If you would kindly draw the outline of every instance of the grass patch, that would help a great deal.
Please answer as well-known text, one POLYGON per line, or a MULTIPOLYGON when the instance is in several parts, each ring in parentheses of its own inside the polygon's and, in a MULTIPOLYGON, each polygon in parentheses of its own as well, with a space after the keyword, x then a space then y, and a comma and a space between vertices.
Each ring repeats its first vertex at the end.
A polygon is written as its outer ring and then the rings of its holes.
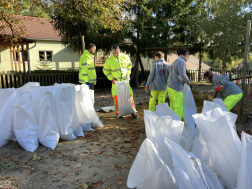
POLYGON ((8 169, 6 168, 14 167, 14 165, 12 164, 7 164, 3 163, 0 165, 0 169, 3 170, 8 169))

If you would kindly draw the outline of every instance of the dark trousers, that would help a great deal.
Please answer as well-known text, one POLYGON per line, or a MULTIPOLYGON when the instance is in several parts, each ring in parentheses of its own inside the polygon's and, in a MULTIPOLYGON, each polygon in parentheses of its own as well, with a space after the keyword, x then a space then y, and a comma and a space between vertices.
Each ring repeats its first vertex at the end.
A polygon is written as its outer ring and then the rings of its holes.
POLYGON ((94 83, 90 83, 89 85, 89 89, 94 90, 94 83))

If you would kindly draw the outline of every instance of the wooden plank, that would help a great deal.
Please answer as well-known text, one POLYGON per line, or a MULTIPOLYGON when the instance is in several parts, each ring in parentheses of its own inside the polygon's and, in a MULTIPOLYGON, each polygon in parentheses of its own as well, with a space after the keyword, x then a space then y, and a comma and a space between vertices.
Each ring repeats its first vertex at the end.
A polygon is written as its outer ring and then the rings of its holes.
POLYGON ((18 88, 17 87, 16 74, 14 74, 14 88, 18 88))
POLYGON ((3 74, 0 75, 1 77, 1 84, 2 88, 6 88, 4 86, 4 78, 3 74))
POLYGON ((27 53, 27 57, 28 69, 29 73, 31 73, 30 63, 29 54, 29 43, 26 44, 27 53))
POLYGON ((5 84, 6 88, 9 88, 8 75, 10 74, 5 74, 5 80, 6 86, 5 84))
POLYGON ((17 46, 17 50, 18 60, 19 71, 21 72, 21 68, 20 57, 20 51, 19 46, 17 46))
POLYGON ((11 64, 11 68, 13 72, 14 70, 13 61, 12 50, 10 47, 10 52, 11 64))

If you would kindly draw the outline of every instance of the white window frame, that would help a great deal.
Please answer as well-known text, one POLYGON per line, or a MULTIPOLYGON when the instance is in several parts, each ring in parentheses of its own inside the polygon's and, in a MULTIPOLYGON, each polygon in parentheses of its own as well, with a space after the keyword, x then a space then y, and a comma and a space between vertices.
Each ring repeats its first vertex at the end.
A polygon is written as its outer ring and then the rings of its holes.
POLYGON ((53 62, 53 51, 49 50, 45 50, 45 51, 40 50, 38 53, 39 58, 39 62, 43 62, 41 63, 46 62, 53 62), (46 57, 47 53, 45 52, 51 52, 52 56, 52 60, 51 61, 47 61, 47 55, 46 57), (44 61, 40 61, 40 52, 44 52, 44 55, 46 60, 44 61))

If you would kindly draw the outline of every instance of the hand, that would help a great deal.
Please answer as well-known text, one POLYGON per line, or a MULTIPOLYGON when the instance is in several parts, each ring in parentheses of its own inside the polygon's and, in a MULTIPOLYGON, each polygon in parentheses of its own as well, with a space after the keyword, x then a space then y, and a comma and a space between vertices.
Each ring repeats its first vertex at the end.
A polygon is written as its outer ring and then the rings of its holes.
POLYGON ((113 84, 115 84, 115 80, 113 78, 112 83, 113 84))
POLYGON ((146 93, 148 89, 148 85, 145 85, 145 91, 146 93))
POLYGON ((90 85, 89 82, 84 83, 89 86, 90 85))
POLYGON ((191 84, 191 83, 190 81, 189 83, 186 84, 190 86, 191 84))
POLYGON ((216 87, 215 91, 221 91, 223 87, 223 85, 221 83, 220 85, 216 87))

